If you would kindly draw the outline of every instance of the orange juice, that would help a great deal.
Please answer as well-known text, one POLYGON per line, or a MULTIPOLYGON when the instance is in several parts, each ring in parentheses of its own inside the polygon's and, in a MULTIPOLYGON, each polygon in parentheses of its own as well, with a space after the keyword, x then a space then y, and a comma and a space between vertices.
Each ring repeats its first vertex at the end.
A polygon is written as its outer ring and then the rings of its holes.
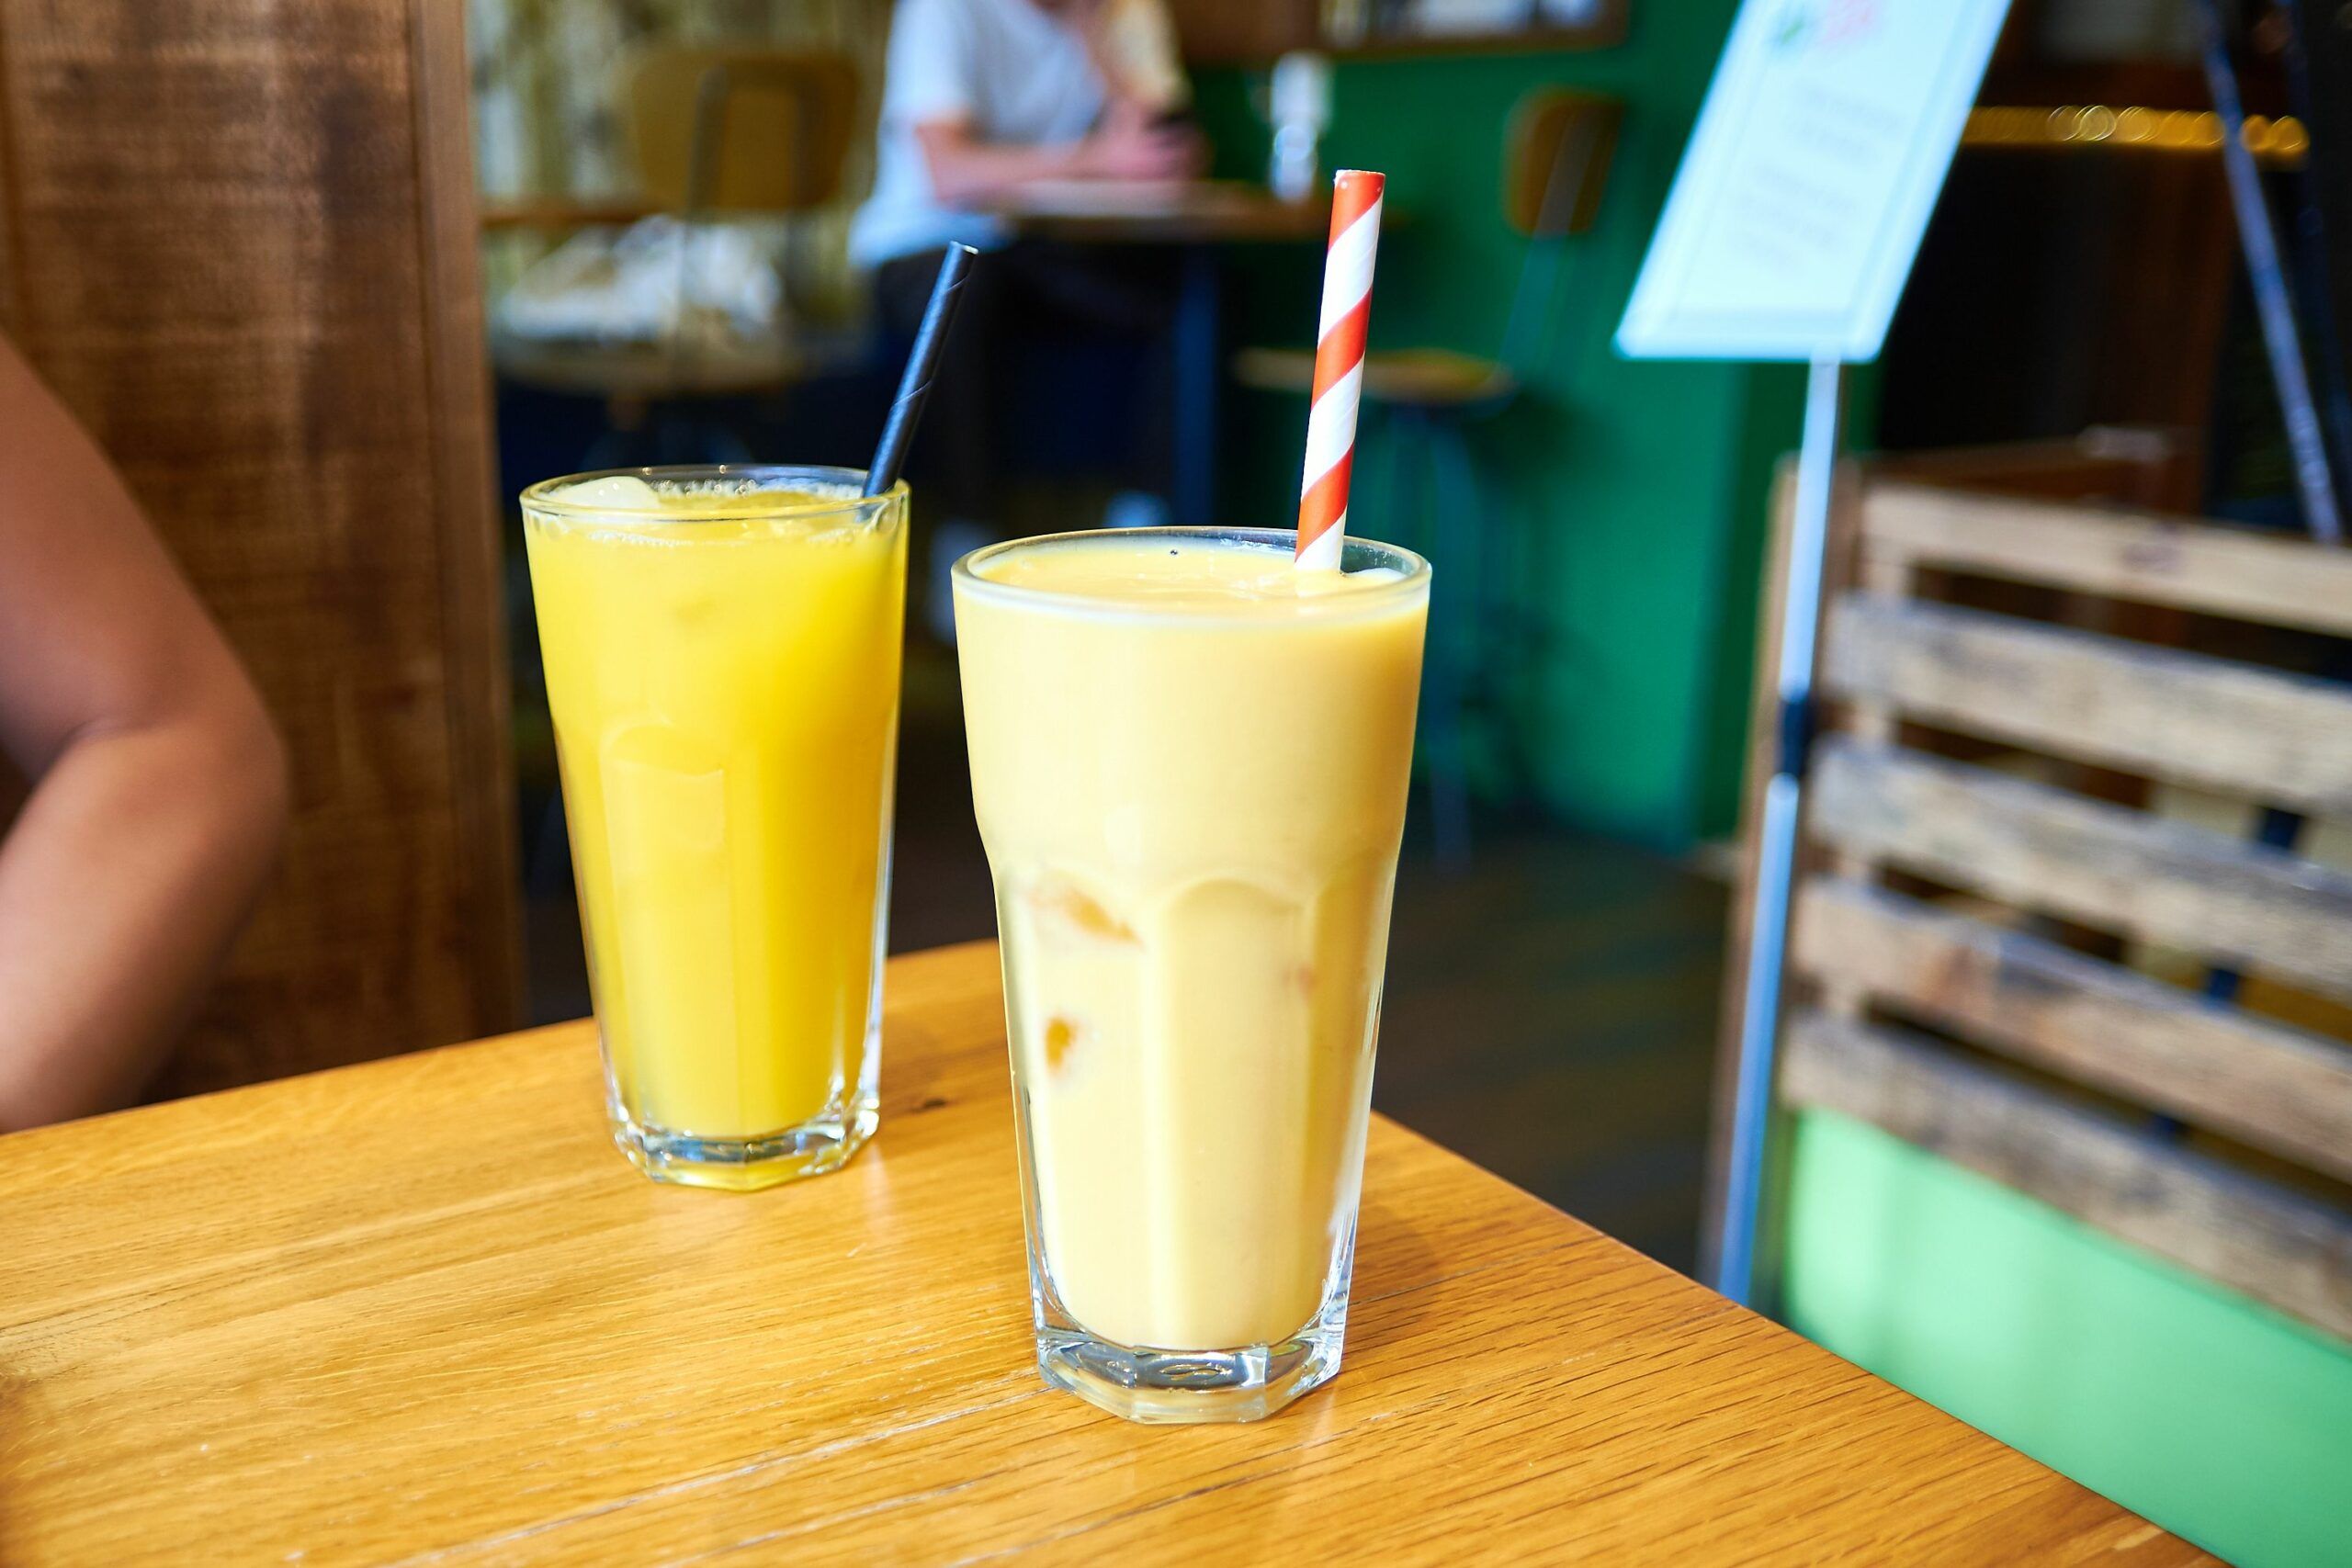
POLYGON ((539 486, 526 495, 527 546, 595 1001, 620 1145, 650 1175, 702 1185, 752 1187, 833 1168, 872 1133, 905 559, 904 493, 860 501, 852 476, 820 470, 698 470, 539 486))

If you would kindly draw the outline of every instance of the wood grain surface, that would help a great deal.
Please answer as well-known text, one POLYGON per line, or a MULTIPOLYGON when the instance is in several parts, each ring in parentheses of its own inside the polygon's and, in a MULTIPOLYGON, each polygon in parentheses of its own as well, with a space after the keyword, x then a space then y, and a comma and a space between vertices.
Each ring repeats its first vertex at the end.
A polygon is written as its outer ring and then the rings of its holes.
POLYGON ((1885 480, 1870 484, 1861 509, 1865 539, 1896 547, 1924 565, 2336 635, 2352 635, 2352 554, 2314 549, 2295 537, 2214 525, 2205 520, 2050 500, 1977 493, 1917 483, 1885 480))
MULTIPOLYGON (((1781 1084, 1789 1102, 1857 1118, 2335 1337, 2352 1336, 2352 1055, 2345 1043, 2133 967, 2135 942, 2176 950, 2310 1003, 2309 1018, 2352 994, 2352 877, 2324 863, 2150 810, 2153 779, 2332 817, 2352 797, 2352 688, 2281 669, 2332 668, 2314 638, 2352 633, 2352 569, 2343 552, 2189 518, 2031 495, 1977 494, 1886 479, 1877 468, 1860 487, 1860 570, 1834 568, 1822 673, 1840 731, 1823 739, 1810 786, 1809 834, 1836 873, 1806 878, 1791 953, 1799 1007, 1790 1021, 1781 1084)), ((2135 496, 2152 500, 2169 488, 2154 468, 2135 496)))
POLYGON ((594 226, 628 226, 664 211, 662 206, 649 196, 623 195, 574 197, 531 196, 486 197, 477 204, 478 223, 484 232, 537 230, 563 231, 594 226))
POLYGON ((1816 837, 1839 849, 2039 912, 2059 915, 2097 928, 2175 945, 2230 967, 2276 976, 2335 997, 2352 997, 2352 875, 2257 843, 2042 787, 2021 779, 1917 752, 1833 736, 1819 749, 1809 822, 1816 837))
POLYGON ((1976 1066, 1909 1032, 1811 1012, 1791 1019, 1781 1087, 1791 1102, 1831 1109, 1883 1129, 2339 1337, 2352 1337, 2352 1221, 2343 1211, 2194 1151, 2156 1131, 2076 1105, 2041 1088, 1976 1066))
POLYGON ((1907 718, 2064 756, 2331 816, 2352 814, 2352 685, 1953 605, 1857 592, 1838 596, 1829 613, 1824 671, 1826 685, 1848 700, 1883 706, 1907 718))
POLYGON ((0 325, 105 446, 255 677, 292 752, 293 817, 282 868, 210 1002, 165 1075, 165 1091, 204 1089, 469 1038, 512 1025, 518 1016, 501 594, 475 241, 461 5, 453 0, 351 0, 295 7, 261 0, 158 6, 120 0, 0 0, 0 325))
POLYGON ((1838 878, 1813 878, 1801 892, 1792 951, 1794 964, 1994 1050, 2352 1182, 2352 1049, 2018 930, 2002 927, 1884 889, 1838 878))
POLYGON ((751 1197, 659 1187, 634 1175, 606 1140, 592 1030, 581 1023, 0 1138, 0 1560, 11 1563, 345 1562, 968 1562, 1025 1551, 1043 1562, 2204 1562, 2151 1525, 1400 1129, 1379 1122, 1370 1141, 1347 1366, 1335 1382, 1268 1423, 1237 1428, 1137 1429, 1043 1386, 1034 1370, 994 953, 983 944, 894 961, 889 978, 882 1135, 842 1174, 751 1197))
POLYGON ((1321 42, 1316 0, 1172 0, 1167 9, 1177 31, 1183 59, 1194 64, 1270 61, 1287 51, 1318 48, 1321 42))

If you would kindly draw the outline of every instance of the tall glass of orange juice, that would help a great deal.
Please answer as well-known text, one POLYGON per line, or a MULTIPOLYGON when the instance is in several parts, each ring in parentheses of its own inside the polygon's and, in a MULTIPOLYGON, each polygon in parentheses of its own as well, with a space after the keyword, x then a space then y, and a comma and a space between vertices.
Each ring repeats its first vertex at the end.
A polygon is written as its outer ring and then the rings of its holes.
POLYGON ((879 1021, 905 573, 907 490, 863 498, 858 472, 801 466, 649 468, 552 479, 524 491, 527 550, 616 1139, 627 1157, 654 1179, 744 1190, 823 1172, 843 1164, 876 1130, 879 1021))

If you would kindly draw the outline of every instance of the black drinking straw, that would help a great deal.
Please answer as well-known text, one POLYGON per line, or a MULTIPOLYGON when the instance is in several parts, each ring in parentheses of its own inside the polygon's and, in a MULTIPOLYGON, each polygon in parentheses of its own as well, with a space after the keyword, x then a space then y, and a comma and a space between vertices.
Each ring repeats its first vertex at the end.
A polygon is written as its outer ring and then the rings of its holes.
POLYGON ((946 247, 894 402, 868 471, 864 494, 869 497, 884 493, 895 485, 936 371, 938 361, 964 286, 978 252, 968 244, 950 243, 946 247))

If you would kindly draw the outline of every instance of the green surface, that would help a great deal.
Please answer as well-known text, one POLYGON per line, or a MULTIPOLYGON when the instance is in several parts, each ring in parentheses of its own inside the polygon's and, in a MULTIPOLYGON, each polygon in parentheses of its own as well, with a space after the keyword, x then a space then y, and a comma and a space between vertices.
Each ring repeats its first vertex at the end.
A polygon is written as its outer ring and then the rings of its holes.
POLYGON ((2247 1568, 2352 1563, 2352 1348, 2096 1233, 2055 1211, 1852 1120, 1811 1111, 1794 1117, 1784 1287, 1788 1320, 1798 1331, 2129 1507, 2247 1568))
MULTIPOLYGON (((1482 536, 1511 560, 1515 595, 1542 628, 1534 652, 1496 654, 1492 679, 1515 693, 1514 747, 1530 754, 1532 792, 1566 820, 1671 849, 1729 829, 1734 819, 1753 635, 1755 585, 1770 462, 1796 438, 1803 373, 1788 367, 1623 361, 1610 344, 1733 12, 1732 0, 1695 0, 1675 8, 1638 8, 1632 39, 1605 51, 1340 62, 1324 164, 1383 169, 1396 220, 1384 236, 1373 311, 1373 347, 1440 346, 1489 356, 1499 351, 1526 248, 1500 216, 1505 133, 1511 109, 1529 90, 1555 85, 1615 94, 1626 102, 1622 137, 1595 229, 1571 242, 1522 366, 1530 389, 1518 407, 1471 434, 1489 499, 1482 536)), ((1242 391, 1234 398, 1226 506, 1237 520, 1285 519, 1295 504, 1305 424, 1304 400, 1242 391)), ((1306 248, 1238 256, 1231 296, 1235 342, 1300 345, 1311 337, 1320 254, 1306 248)), ((1267 134, 1252 105, 1262 72, 1201 72, 1199 106, 1227 175, 1261 175, 1267 134)), ((1371 415, 1361 435, 1353 522, 1361 532, 1409 542, 1424 536, 1399 511, 1386 434, 1371 415)))

